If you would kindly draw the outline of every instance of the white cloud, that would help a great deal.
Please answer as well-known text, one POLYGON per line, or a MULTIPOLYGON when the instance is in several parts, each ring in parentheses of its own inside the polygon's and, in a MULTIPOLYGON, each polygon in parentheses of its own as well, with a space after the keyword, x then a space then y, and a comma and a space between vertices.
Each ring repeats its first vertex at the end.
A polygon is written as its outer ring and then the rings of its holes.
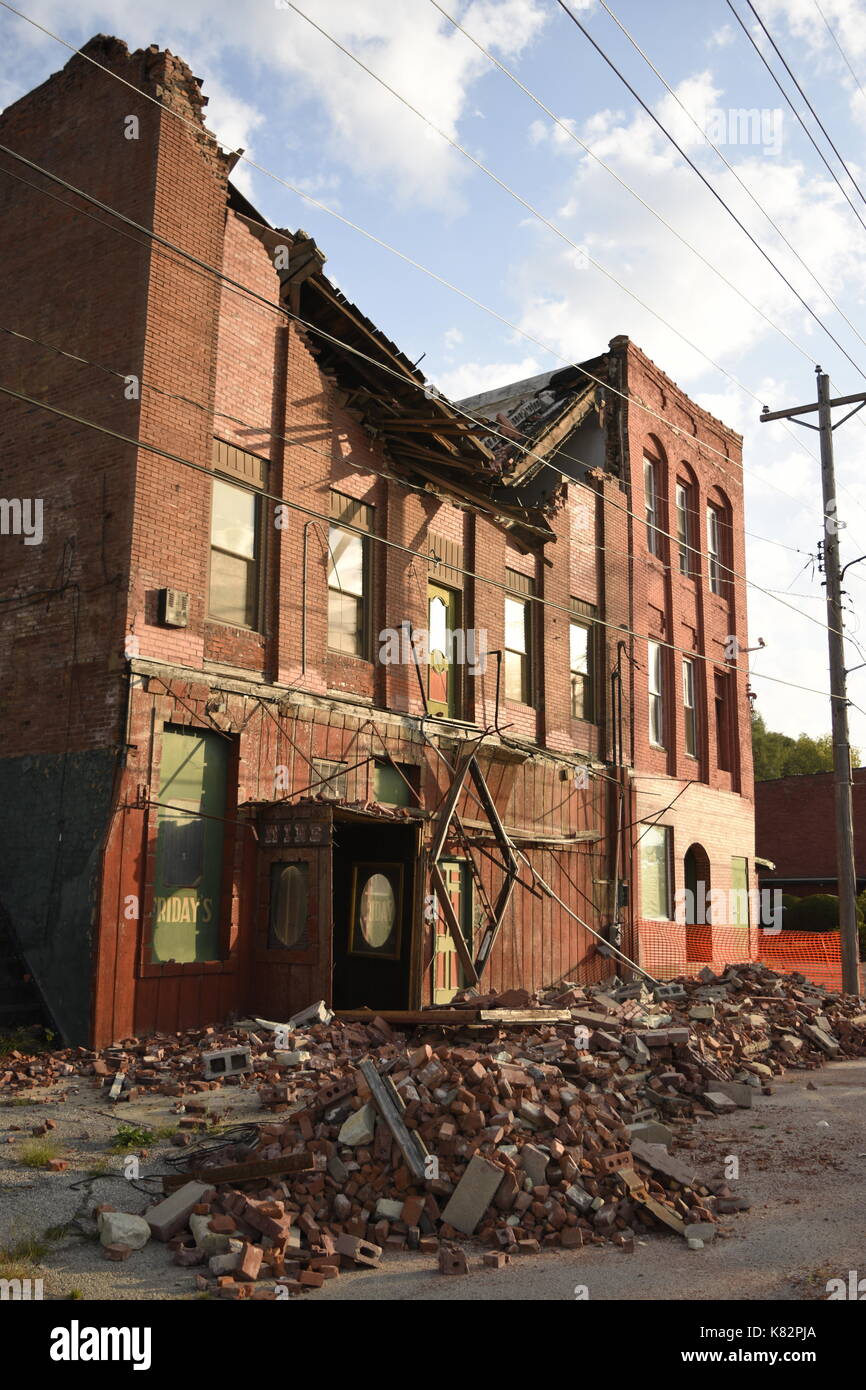
POLYGON ((732 24, 726 24, 713 31, 706 43, 707 48, 723 48, 728 46, 735 40, 736 36, 732 24))
POLYGON ((464 335, 460 328, 455 326, 447 329, 443 335, 443 341, 446 352, 450 354, 464 341, 464 335))
MULTIPOLYGON (((273 1, 242 7, 233 0, 150 0, 145 9, 129 6, 125 0, 83 0, 75 9, 75 25, 89 33, 112 31, 134 47, 156 42, 183 56, 205 80, 204 91, 214 97, 207 114, 209 127, 230 145, 252 129, 275 128, 291 143, 297 143, 290 119, 305 97, 319 103, 323 128, 312 132, 324 157, 386 187, 391 200, 460 208, 459 187, 470 166, 459 154, 290 8, 277 8, 273 1), (255 110, 232 93, 231 82, 239 59, 252 65, 260 78, 260 110, 255 110)), ((304 0, 299 7, 453 138, 458 138, 460 120, 474 112, 473 85, 493 69, 487 59, 424 0, 402 0, 399 5, 383 5, 380 0, 304 0)), ((508 62, 515 59, 540 32, 548 15, 541 0, 473 0, 460 19, 470 33, 508 62)), ((13 41, 26 54, 62 51, 20 20, 13 41)), ((39 11, 40 21, 63 35, 70 33, 69 8, 57 0, 45 0, 39 11)))
POLYGON ((438 376, 437 385, 448 399, 454 401, 533 376, 545 369, 537 358, 529 356, 519 361, 482 363, 468 362, 438 376))

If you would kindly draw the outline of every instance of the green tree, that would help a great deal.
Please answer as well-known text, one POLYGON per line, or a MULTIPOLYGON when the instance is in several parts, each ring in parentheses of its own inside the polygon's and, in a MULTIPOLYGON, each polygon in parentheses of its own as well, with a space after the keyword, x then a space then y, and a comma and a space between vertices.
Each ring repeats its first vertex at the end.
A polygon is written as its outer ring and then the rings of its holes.
MULTIPOLYGON (((753 710, 752 717, 752 738, 755 780, 768 780, 790 775, 799 775, 833 770, 832 737, 828 734, 813 738, 802 732, 797 738, 767 729, 763 716, 753 710)), ((859 750, 851 748, 853 764, 859 764, 859 750)))

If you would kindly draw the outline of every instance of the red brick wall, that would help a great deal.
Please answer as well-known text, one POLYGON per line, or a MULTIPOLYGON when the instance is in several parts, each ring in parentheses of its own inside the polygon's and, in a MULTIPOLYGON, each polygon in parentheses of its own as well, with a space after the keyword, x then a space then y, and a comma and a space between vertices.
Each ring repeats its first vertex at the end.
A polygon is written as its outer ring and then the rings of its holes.
POLYGON ((747 647, 746 610, 745 562, 742 470, 739 438, 693 403, 631 343, 627 349, 629 387, 632 395, 677 427, 680 433, 632 403, 628 411, 628 434, 633 513, 642 518, 644 511, 642 460, 645 447, 662 462, 662 493, 659 526, 676 535, 675 491, 678 474, 694 480, 696 492, 694 545, 701 553, 698 576, 692 580, 679 574, 676 542, 663 536, 659 558, 649 554, 644 522, 632 522, 635 559, 634 588, 634 626, 637 632, 686 650, 667 651, 668 748, 655 749, 649 741, 646 642, 637 640, 634 653, 639 670, 634 712, 635 766, 641 770, 683 778, 697 778, 713 788, 738 792, 751 802, 753 790, 746 656, 740 655, 735 678, 736 698, 731 701, 733 769, 727 772, 718 767, 713 700, 713 672, 725 670, 724 645, 730 635, 747 647), (706 508, 708 500, 719 500, 723 496, 728 500, 732 522, 727 563, 734 572, 723 598, 710 592, 706 559, 706 508), (698 684, 698 760, 685 754, 681 672, 683 655, 694 651, 698 684))
MULTIPOLYGON (((756 843, 758 855, 775 863, 775 869, 762 871, 762 876, 771 879, 837 879, 837 870, 833 773, 828 772, 755 782, 756 843)), ((858 768, 853 771, 853 788, 855 861, 859 880, 866 874, 866 768, 858 768)), ((821 891, 836 892, 836 887, 809 886, 803 882, 802 892, 821 891)))

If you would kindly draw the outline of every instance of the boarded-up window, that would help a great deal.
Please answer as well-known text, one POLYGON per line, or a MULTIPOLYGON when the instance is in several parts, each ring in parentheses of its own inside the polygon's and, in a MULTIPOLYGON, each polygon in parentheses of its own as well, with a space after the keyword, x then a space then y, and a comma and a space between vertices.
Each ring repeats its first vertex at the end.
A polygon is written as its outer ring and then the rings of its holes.
POLYGON ((219 734, 196 730, 166 729, 163 733, 157 831, 156 870, 151 951, 152 963, 211 961, 220 957, 220 906, 229 743, 219 734))

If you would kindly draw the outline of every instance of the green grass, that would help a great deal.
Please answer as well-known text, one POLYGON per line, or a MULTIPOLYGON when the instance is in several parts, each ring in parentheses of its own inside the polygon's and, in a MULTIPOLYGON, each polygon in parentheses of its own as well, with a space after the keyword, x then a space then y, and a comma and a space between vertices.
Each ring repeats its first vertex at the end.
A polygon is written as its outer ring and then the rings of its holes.
POLYGON ((0 1106, 4 1108, 10 1108, 32 1106, 37 1103, 35 1099, 29 1098, 17 1097, 0 1102, 0 1106))
POLYGON ((60 1156, 61 1148, 59 1144, 53 1140, 34 1139, 23 1147, 18 1156, 19 1162, 24 1166, 30 1168, 45 1168, 51 1160, 60 1156))
POLYGON ((83 1291, 77 1288, 72 1288, 68 1295, 68 1300, 82 1300, 84 1297, 83 1291))
POLYGON ((150 1147, 155 1143, 173 1136, 177 1131, 176 1125, 150 1127, 142 1125, 123 1124, 119 1126, 118 1131, 110 1146, 110 1151, 114 1153, 124 1153, 137 1149, 150 1147))

